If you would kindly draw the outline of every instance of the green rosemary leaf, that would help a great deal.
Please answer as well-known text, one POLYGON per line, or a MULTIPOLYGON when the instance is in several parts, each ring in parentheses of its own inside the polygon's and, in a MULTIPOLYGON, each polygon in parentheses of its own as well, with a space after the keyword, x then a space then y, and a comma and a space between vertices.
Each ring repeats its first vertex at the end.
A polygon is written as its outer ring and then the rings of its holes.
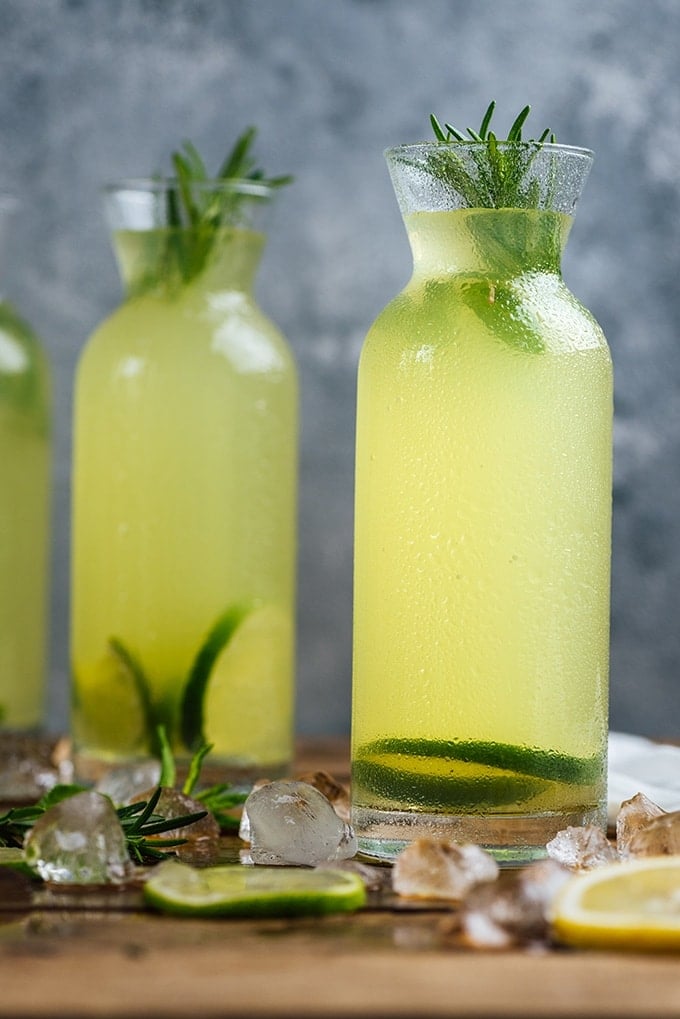
POLYGON ((191 668, 182 697, 180 726, 183 743, 189 749, 195 751, 206 742, 203 731, 204 721, 204 699, 211 673, 217 659, 239 625, 250 610, 250 606, 237 604, 229 608, 216 620, 200 648, 191 668))
POLYGON ((231 151, 226 157, 217 174, 218 179, 247 178, 252 166, 252 159, 248 156, 258 130, 253 126, 249 126, 237 139, 231 151))
POLYGON ((183 144, 185 160, 190 169, 191 175, 195 180, 208 180, 208 174, 203 160, 195 147, 191 142, 187 140, 183 144))
POLYGON ((196 227, 200 222, 200 212, 194 202, 193 194, 191 185, 194 179, 190 165, 180 153, 173 153, 172 160, 176 175, 180 199, 184 207, 188 222, 187 226, 196 227))
POLYGON ((141 830, 132 834, 140 834, 146 837, 179 828, 188 826, 207 816, 207 810, 203 810, 180 816, 169 818, 157 818, 155 821, 151 816, 140 826, 141 830))
POLYGON ((433 132, 438 141, 442 142, 446 142, 449 140, 449 136, 444 131, 439 122, 434 114, 430 114, 430 121, 433 132))
POLYGON ((466 142, 467 140, 466 136, 451 125, 448 122, 444 124, 448 132, 448 136, 445 140, 446 142, 450 142, 452 137, 459 142, 466 142))
POLYGON ((174 787, 176 779, 176 767, 174 758, 170 744, 167 737, 165 726, 159 725, 156 730, 157 736, 157 744, 160 750, 161 770, 159 781, 159 785, 163 787, 174 787))
POLYGON ((489 105, 485 113, 480 126, 479 134, 482 140, 486 139, 487 134, 489 127, 496 105, 495 100, 492 100, 489 105))
POLYGON ((203 761, 212 748, 213 744, 202 744, 196 751, 191 759, 186 779, 183 786, 182 791, 186 796, 191 796, 199 779, 202 768, 203 761))
POLYGON ((526 105, 518 115, 509 130, 507 140, 512 142, 521 141, 522 135, 522 128, 530 112, 530 106, 526 105))

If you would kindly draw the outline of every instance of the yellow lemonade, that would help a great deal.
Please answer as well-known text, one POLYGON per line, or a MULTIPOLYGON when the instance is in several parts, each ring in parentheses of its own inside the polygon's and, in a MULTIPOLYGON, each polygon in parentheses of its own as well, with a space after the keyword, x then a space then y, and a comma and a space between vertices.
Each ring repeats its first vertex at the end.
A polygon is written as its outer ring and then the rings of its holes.
POLYGON ((567 824, 602 819, 606 765, 611 484, 612 381, 610 355, 601 330, 562 283, 557 262, 571 222, 565 215, 531 210, 458 210, 405 215, 416 267, 410 284, 381 314, 368 335, 360 363, 357 426, 354 675, 353 700, 353 817, 363 850, 386 856, 420 833, 441 832, 495 846, 526 842, 529 857, 543 835, 567 824), (508 266, 521 254, 523 271, 508 273, 508 266))
POLYGON ((91 762, 110 763, 153 753, 157 726, 163 724, 177 754, 188 753, 204 741, 213 745, 212 756, 236 772, 284 767, 291 754, 293 695, 296 445, 296 377, 291 355, 281 334, 256 306, 249 290, 265 239, 252 230, 225 229, 217 238, 207 267, 188 283, 174 287, 152 286, 145 278, 145 266, 156 266, 160 247, 182 239, 180 230, 119 232, 115 243, 130 297, 91 337, 78 368, 75 402, 73 525, 73 611, 72 620, 73 730, 81 771, 86 774, 91 762))
POLYGON ((49 540, 50 471, 49 380, 47 363, 36 336, 6 302, 0 301, 0 724, 0 728, 23 730, 39 727, 43 720, 46 671, 47 593, 49 540))

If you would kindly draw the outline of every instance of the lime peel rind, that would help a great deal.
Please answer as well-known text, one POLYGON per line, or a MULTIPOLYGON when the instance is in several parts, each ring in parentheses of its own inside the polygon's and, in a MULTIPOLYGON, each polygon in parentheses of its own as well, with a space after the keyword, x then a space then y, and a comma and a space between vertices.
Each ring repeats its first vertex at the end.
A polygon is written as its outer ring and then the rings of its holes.
POLYGON ((555 781, 572 784, 587 784, 600 778, 602 766, 599 757, 581 758, 508 744, 479 741, 459 741, 395 738, 377 739, 359 748, 352 765, 352 781, 355 786, 392 801, 397 799, 410 806, 426 806, 430 809, 485 809, 490 805, 514 805, 527 802, 547 789, 555 781))
POLYGON ((242 917, 324 915, 329 913, 355 911, 366 903, 365 887, 360 877, 350 872, 323 868, 311 869, 288 867, 250 867, 239 864, 202 868, 193 868, 185 864, 169 861, 158 866, 144 885, 145 901, 156 909, 176 915, 242 917))

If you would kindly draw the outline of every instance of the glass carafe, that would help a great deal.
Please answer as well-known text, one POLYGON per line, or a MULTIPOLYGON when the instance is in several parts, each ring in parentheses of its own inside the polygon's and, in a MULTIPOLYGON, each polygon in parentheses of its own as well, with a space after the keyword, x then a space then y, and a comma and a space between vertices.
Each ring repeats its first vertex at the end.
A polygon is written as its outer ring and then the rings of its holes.
MULTIPOLYGON (((0 728, 21 731, 39 728, 44 720, 48 618, 48 597, 51 439, 51 393, 50 370, 45 352, 37 336, 0 291, 0 728)), ((19 207, 9 196, 0 196, 0 243, 4 242, 6 227, 19 207)))
POLYGON ((174 184, 134 180, 107 189, 107 206, 126 294, 123 304, 95 332, 81 356, 76 379, 74 438, 72 658, 73 723, 77 770, 84 777, 94 777, 109 766, 159 753, 158 726, 162 726, 179 761, 209 743, 212 774, 231 779, 284 771, 292 753, 297 412, 296 371, 285 338, 255 303, 252 290, 265 239, 256 221, 273 194, 268 186, 244 180, 201 184, 194 200, 234 208, 226 223, 205 232, 173 220, 174 184))
MULTIPOLYGON (((544 855, 546 841, 566 825, 605 824, 610 569, 612 380, 610 353, 600 328, 564 284, 560 265, 576 202, 593 158, 588 151, 547 144, 533 156, 525 193, 533 195, 532 208, 474 208, 439 171, 448 146, 434 143, 389 150, 387 159, 413 253, 413 278, 373 324, 362 352, 358 383, 352 775, 353 820, 363 853, 389 859, 416 837, 427 835, 480 843, 510 865, 544 855)), ((456 147, 472 178, 479 171, 479 145, 456 147)))

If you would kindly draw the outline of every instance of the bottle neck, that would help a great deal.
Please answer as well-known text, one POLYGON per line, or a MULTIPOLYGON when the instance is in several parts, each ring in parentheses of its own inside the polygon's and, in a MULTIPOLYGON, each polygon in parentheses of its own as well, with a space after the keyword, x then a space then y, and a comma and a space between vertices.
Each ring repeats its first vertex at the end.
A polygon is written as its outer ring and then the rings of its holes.
POLYGON ((542 210, 506 209, 464 209, 462 210, 406 213, 404 219, 412 250, 415 276, 439 276, 458 273, 488 276, 498 279, 507 279, 530 272, 560 273, 561 259, 572 221, 566 214, 542 210))
POLYGON ((265 243, 264 233, 236 228, 224 228, 204 233, 186 228, 162 227, 146 230, 119 230, 114 232, 113 241, 117 260, 127 297, 149 293, 174 297, 189 287, 208 293, 227 291, 249 292, 252 288, 265 243))

